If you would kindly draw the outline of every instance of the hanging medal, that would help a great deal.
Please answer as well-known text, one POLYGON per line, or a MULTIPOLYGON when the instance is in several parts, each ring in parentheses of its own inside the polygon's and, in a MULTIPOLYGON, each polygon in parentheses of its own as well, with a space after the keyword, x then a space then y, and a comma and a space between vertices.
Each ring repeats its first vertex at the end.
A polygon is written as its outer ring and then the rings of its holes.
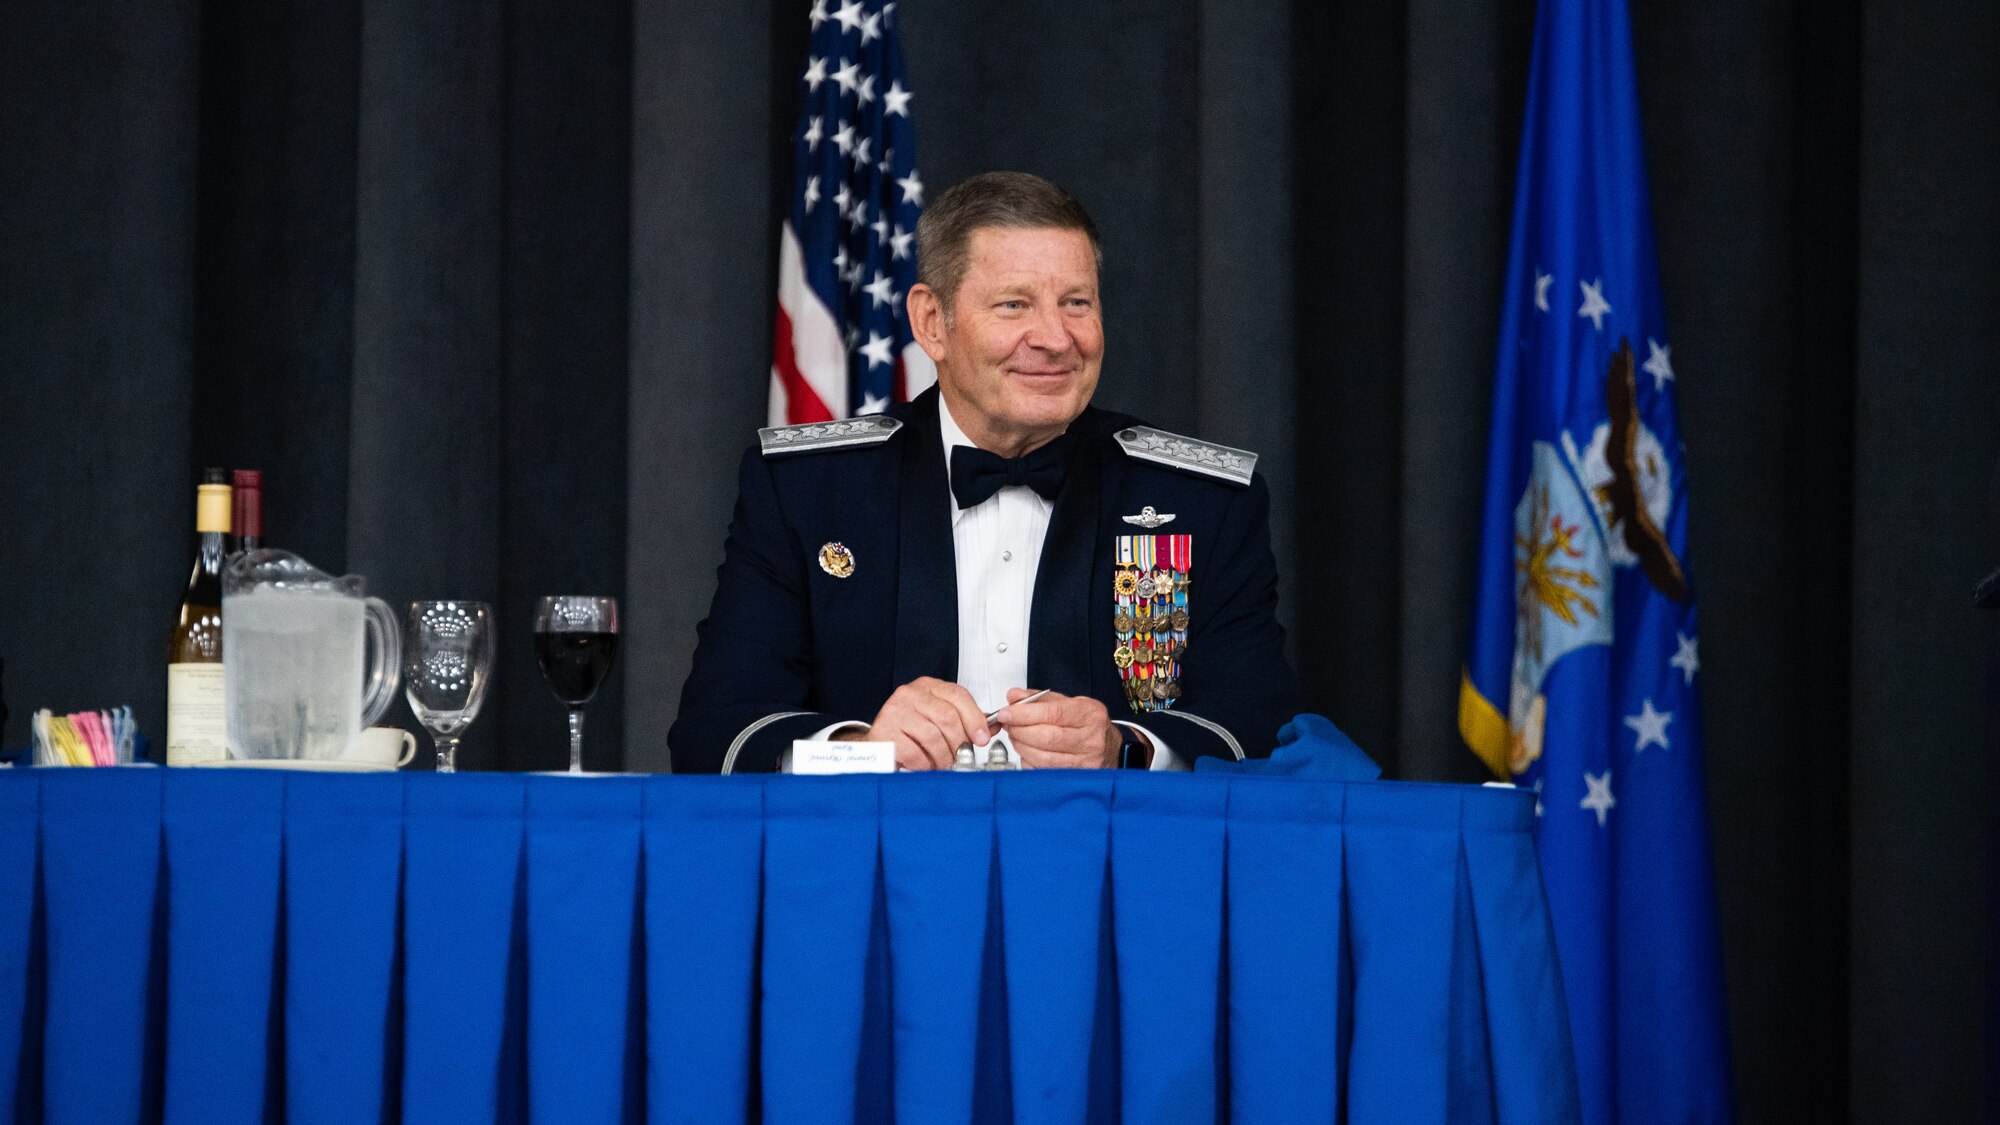
POLYGON ((1186 643, 1191 562, 1191 535, 1169 535, 1159 537, 1155 555, 1154 584, 1155 597, 1150 616, 1154 624, 1156 652, 1154 674, 1150 692, 1151 711, 1169 709, 1182 693, 1179 681, 1186 643), (1162 659, 1156 653, 1162 647, 1170 658, 1162 659))
POLYGON ((1158 548, 1161 538, 1152 534, 1136 534, 1131 564, 1138 570, 1138 610, 1147 627, 1132 640, 1132 665, 1138 669, 1138 679, 1149 684, 1159 675, 1152 636, 1152 611, 1157 608, 1152 575, 1158 564, 1158 548))
POLYGON ((1170 709, 1181 694, 1179 679, 1188 630, 1189 573, 1191 566, 1191 535, 1137 535, 1115 537, 1113 630, 1115 639, 1112 657, 1121 677, 1129 705, 1138 712, 1170 709))
POLYGON ((1116 566, 1113 577, 1114 595, 1114 629, 1115 643, 1112 655, 1114 663, 1125 686, 1128 700, 1133 699, 1134 685, 1140 681, 1135 672, 1135 655, 1134 646, 1137 630, 1138 587, 1137 546, 1134 540, 1142 537, 1122 536, 1117 538, 1115 546, 1116 566))

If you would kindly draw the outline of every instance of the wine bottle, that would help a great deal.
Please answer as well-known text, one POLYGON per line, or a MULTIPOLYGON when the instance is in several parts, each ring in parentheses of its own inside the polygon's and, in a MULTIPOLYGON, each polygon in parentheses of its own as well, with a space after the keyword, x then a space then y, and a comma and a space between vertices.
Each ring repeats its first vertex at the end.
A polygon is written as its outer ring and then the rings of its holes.
POLYGON ((196 511, 197 552, 169 644, 166 760, 170 766, 226 759, 221 571, 232 518, 230 476, 225 468, 204 469, 198 489, 196 511))
POLYGON ((232 529, 234 548, 230 553, 235 554, 260 549, 263 544, 262 495, 262 473, 258 470, 238 469, 233 471, 232 492, 232 529))

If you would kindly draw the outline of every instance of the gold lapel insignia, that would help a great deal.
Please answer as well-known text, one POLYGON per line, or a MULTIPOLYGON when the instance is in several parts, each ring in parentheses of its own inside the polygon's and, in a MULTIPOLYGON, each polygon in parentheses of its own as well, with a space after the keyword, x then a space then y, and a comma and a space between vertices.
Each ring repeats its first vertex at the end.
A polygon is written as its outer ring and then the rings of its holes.
POLYGON ((855 569, 855 561, 853 553, 842 543, 837 541, 824 544, 820 549, 818 556, 819 565, 826 573, 836 578, 845 578, 851 576, 855 569))

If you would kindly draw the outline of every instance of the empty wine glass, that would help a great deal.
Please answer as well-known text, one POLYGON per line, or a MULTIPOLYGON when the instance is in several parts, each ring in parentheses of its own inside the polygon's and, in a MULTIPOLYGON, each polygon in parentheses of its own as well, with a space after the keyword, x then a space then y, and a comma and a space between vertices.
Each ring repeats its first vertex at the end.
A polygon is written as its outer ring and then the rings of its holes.
POLYGON ((455 755, 465 729, 477 716, 492 669, 495 643, 494 614, 488 604, 470 601, 412 601, 404 629, 405 677, 406 695, 413 714, 435 740, 438 772, 455 772, 455 755))
POLYGON ((542 672, 559 700, 567 706, 570 741, 570 774, 582 774, 583 706, 592 698, 608 674, 616 657, 619 612, 615 598, 587 596, 552 596, 539 599, 534 626, 536 655, 542 672))

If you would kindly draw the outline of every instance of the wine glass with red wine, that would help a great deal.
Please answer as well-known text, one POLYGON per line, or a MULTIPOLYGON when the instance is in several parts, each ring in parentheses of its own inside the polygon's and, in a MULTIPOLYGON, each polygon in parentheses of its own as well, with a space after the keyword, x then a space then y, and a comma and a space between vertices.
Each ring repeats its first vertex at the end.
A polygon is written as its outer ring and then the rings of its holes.
POLYGON ((540 668, 559 700, 567 706, 570 742, 570 774, 582 774, 583 709, 602 684, 614 663, 618 637, 618 610, 616 598, 585 596, 550 596, 539 599, 534 624, 535 647, 540 668))

